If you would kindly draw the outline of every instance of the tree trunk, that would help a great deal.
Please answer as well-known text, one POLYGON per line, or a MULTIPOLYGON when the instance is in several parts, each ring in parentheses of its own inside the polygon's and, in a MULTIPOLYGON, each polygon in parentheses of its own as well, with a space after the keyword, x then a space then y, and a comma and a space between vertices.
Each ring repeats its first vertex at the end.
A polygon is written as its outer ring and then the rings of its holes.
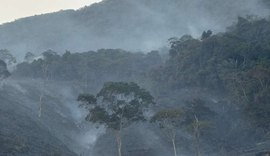
POLYGON ((248 97, 246 93, 246 91, 241 83, 241 88, 244 95, 246 101, 248 101, 248 97))
POLYGON ((200 133, 199 129, 200 123, 199 125, 199 120, 196 115, 194 115, 195 119, 194 131, 195 143, 196 156, 200 156, 201 155, 200 152, 200 139, 199 141, 200 137, 200 133))
MULTIPOLYGON (((42 113, 42 104, 43 100, 42 102, 43 98, 43 93, 41 93, 39 101, 40 102, 39 105, 39 112, 38 116, 41 117, 42 113)), ((42 92, 43 92, 43 91, 42 90, 42 92)))
POLYGON ((260 78, 259 81, 261 85, 262 89, 264 89, 265 88, 262 80, 260 78))
POLYGON ((196 145, 196 156, 200 156, 201 154, 200 153, 200 149, 199 140, 197 140, 196 143, 195 147, 196 145))
POLYGON ((121 135, 120 131, 116 131, 116 138, 118 150, 118 156, 122 156, 122 144, 121 135))
POLYGON ((175 139, 172 139, 172 141, 174 152, 174 156, 177 156, 176 146, 175 143, 175 139))
POLYGON ((48 73, 48 64, 43 63, 42 67, 43 77, 42 88, 39 100, 40 104, 39 102, 39 115, 38 113, 39 119, 42 115, 42 109, 43 99, 45 94, 45 90, 46 84, 49 78, 48 73))

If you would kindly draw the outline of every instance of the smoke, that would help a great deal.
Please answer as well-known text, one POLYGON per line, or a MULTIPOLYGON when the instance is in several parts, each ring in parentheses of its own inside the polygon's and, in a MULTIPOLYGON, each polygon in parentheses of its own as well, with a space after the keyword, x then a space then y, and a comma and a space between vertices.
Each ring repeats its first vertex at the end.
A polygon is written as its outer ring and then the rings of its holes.
MULTIPOLYGON (((84 156, 85 155, 91 155, 94 146, 97 140, 100 135, 104 134, 105 128, 101 126, 97 128, 95 125, 91 124, 87 121, 85 121, 85 118, 89 112, 85 109, 84 108, 80 108, 79 105, 78 101, 76 100, 78 95, 80 94, 81 88, 71 82, 64 83, 59 85, 59 82, 55 82, 53 80, 47 89, 52 95, 50 96, 56 97, 59 102, 60 100, 62 105, 60 105, 57 111, 57 113, 61 115, 63 117, 68 118, 69 122, 73 122, 76 126, 77 131, 71 130, 67 134, 71 136, 72 142, 69 146, 71 149, 80 155, 84 156), (62 111, 64 107, 65 111, 62 111), (73 145, 76 144, 76 146, 73 145)), ((63 140, 64 143, 67 140, 63 140)))
MULTIPOLYGON (((153 49, 157 49, 165 45, 168 38, 188 34, 198 37, 201 35, 202 31, 210 29, 216 33, 225 31, 227 27, 236 21, 238 16, 255 15, 259 17, 265 17, 269 16, 269 8, 258 0, 174 0, 166 0, 105 0, 100 3, 74 11, 70 10, 22 19, 11 23, 0 26, 0 49, 8 49, 12 51, 20 61, 23 58, 25 53, 29 51, 38 54, 48 49, 52 49, 63 53, 67 49, 74 52, 79 51, 83 51, 94 50, 102 48, 120 48, 135 51, 148 51, 153 49)), ((60 84, 60 82, 54 82, 46 87, 45 110, 44 114, 48 113, 45 120, 41 121, 55 135, 74 151, 81 153, 89 154, 96 143, 98 137, 104 133, 104 128, 97 129, 83 119, 88 112, 78 107, 76 97, 81 91, 73 84, 60 84)), ((37 87, 40 82, 31 81, 19 82, 12 81, 9 85, 16 90, 16 96, 23 100, 19 102, 24 106, 31 108, 32 112, 37 112, 37 99, 40 89, 37 87)), ((149 142, 145 141, 146 146, 159 146, 156 140, 149 142)), ((149 130, 149 136, 157 137, 155 133, 149 130)), ((177 97, 177 102, 184 100, 177 97)), ((218 100, 213 100, 216 104, 218 100)), ((165 148, 161 150, 167 152, 165 148)), ((28 115, 37 115, 35 113, 28 115)), ((231 121, 231 118, 225 120, 231 121)), ((37 116, 30 116, 34 118, 37 116)))
POLYGON ((76 52, 94 50, 102 48, 120 48, 133 51, 147 51, 159 48, 165 46, 168 38, 175 36, 181 36, 185 34, 190 34, 196 37, 200 36, 202 31, 210 29, 216 33, 224 31, 229 26, 236 21, 238 16, 255 15, 259 17, 265 17, 269 16, 269 7, 259 0, 214 0, 170 0, 166 1, 162 0, 105 0, 101 2, 75 11, 70 10, 26 18, 7 24, 0 26, 0 44, 2 49, 6 48, 12 51, 21 60, 26 52, 30 51, 34 53, 39 54, 48 49, 52 49, 56 51, 63 52, 69 50, 76 52))
MULTIPOLYGON (((42 84, 42 80, 34 79, 19 79, 10 78, 12 79, 7 79, 3 85, 0 89, 1 94, 7 95, 6 97, 7 99, 0 97, 2 102, 6 102, 5 100, 9 100, 10 106, 9 111, 18 110, 22 111, 22 113, 30 119, 39 124, 33 125, 32 129, 36 130, 41 127, 45 131, 49 131, 52 136, 53 136, 62 142, 62 144, 69 148, 69 150, 83 156, 86 155, 91 155, 94 146, 96 142, 98 137, 104 133, 104 127, 100 127, 98 128, 86 121, 85 122, 85 118, 87 111, 83 109, 78 107, 77 97, 80 92, 80 90, 77 86, 70 82, 62 82, 49 81, 45 88, 44 100, 42 114, 42 115, 39 119, 38 114, 38 106, 39 94, 41 90, 40 84, 42 84), (15 105, 16 101, 19 103, 15 105)), ((42 136, 45 141, 47 136, 42 136)), ((23 124, 29 121, 23 121, 22 125, 23 124)), ((17 116, 10 112, 15 117, 17 116)), ((1 106, 0 109, 4 109, 1 106)))

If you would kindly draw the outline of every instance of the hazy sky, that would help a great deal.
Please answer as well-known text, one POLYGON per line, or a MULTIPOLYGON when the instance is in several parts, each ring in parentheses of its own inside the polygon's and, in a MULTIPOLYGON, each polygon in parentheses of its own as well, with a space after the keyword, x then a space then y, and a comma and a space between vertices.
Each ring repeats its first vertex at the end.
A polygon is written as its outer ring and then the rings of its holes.
POLYGON ((30 16, 38 14, 51 12, 58 11, 62 9, 77 9, 86 5, 90 5, 92 3, 102 1, 100 0, 0 0, 0 24, 5 22, 9 22, 19 18, 24 17, 30 16))

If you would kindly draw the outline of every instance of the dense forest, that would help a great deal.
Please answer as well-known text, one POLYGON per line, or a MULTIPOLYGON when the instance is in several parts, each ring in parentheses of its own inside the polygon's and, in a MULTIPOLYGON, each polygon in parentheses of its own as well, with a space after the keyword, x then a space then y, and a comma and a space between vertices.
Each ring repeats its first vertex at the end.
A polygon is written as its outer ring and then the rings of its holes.
MULTIPOLYGON (((92 155, 114 155, 110 152, 117 154, 117 150, 109 129, 113 129, 117 135, 118 155, 141 156, 173 155, 212 155, 237 156, 262 155, 270 151, 270 88, 270 20, 262 18, 249 16, 245 18, 239 17, 236 23, 227 28, 226 32, 214 34, 211 30, 204 31, 200 38, 195 38, 190 35, 170 38, 168 42, 170 46, 168 52, 153 51, 146 53, 134 53, 119 49, 102 49, 95 51, 76 53, 70 51, 60 54, 52 50, 47 50, 40 56, 29 52, 25 54, 24 62, 18 63, 11 73, 10 78, 6 79, 10 75, 7 71, 7 63, 0 62, 0 81, 17 80, 38 80, 44 84, 43 89, 61 82, 64 86, 69 85, 78 88, 74 97, 78 97, 78 102, 74 102, 74 108, 79 108, 79 102, 84 109, 89 110, 89 114, 85 116, 88 125, 99 125, 95 128, 100 129, 100 125, 104 126, 108 131, 99 137, 93 147, 92 155), (144 116, 143 110, 147 108, 149 112, 144 116), (108 103, 116 104, 108 107, 108 103), (129 100, 123 100, 123 96, 129 100), (118 134, 123 131, 123 135, 118 134)), ((23 144, 23 148, 16 144, 15 148, 9 147, 14 153, 29 152, 27 144, 23 144)), ((41 112, 41 104, 46 105, 49 100, 48 93, 40 91, 40 114, 41 112)), ((14 58, 8 55, 8 50, 1 50, 2 56, 9 56, 8 58, 14 62, 14 58)), ((59 150, 56 154, 62 155, 59 150)), ((46 115, 46 111, 42 113, 46 115)))

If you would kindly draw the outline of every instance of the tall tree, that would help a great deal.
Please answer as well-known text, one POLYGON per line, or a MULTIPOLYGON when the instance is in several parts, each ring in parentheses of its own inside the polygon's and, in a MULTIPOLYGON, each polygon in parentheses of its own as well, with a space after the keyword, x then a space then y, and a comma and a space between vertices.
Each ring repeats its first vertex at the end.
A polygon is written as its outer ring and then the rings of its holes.
POLYGON ((41 91, 39 99, 39 115, 37 116, 41 117, 42 115, 42 111, 43 101, 45 93, 45 89, 48 81, 49 80, 48 69, 48 63, 45 61, 43 61, 41 67, 42 67, 41 71, 42 70, 43 77, 42 78, 41 91))
POLYGON ((41 117, 42 115, 43 101, 44 103, 45 90, 47 83, 49 79, 49 66, 54 60, 55 59, 58 57, 57 53, 50 50, 49 50, 43 53, 43 55, 44 59, 40 61, 41 65, 42 81, 41 87, 41 91, 39 99, 39 112, 38 116, 41 117))
POLYGON ((82 101, 81 106, 82 106, 89 110, 89 114, 87 115, 86 120, 94 123, 103 125, 107 128, 113 130, 115 135, 118 149, 118 155, 122 156, 122 138, 121 134, 123 129, 131 125, 132 123, 140 121, 145 121, 146 119, 145 112, 148 107, 152 104, 154 104, 154 99, 149 92, 144 89, 140 88, 137 84, 132 82, 128 83, 124 82, 107 82, 96 96, 87 94, 80 95, 78 98, 78 101, 82 101))
POLYGON ((201 149, 200 145, 201 139, 201 134, 204 132, 208 131, 212 127, 211 122, 211 118, 214 117, 215 113, 206 106, 204 101, 198 98, 195 98, 187 102, 187 104, 185 108, 185 123, 184 123, 187 128, 188 132, 192 134, 194 139, 195 155, 197 156, 201 156, 201 149))
POLYGON ((183 118, 184 112, 182 109, 166 109, 158 111, 152 118, 151 121, 152 122, 158 125, 160 129, 164 131, 165 135, 172 141, 172 144, 174 152, 174 156, 177 156, 177 150, 175 142, 177 132, 177 128, 180 127, 183 122, 183 118))

